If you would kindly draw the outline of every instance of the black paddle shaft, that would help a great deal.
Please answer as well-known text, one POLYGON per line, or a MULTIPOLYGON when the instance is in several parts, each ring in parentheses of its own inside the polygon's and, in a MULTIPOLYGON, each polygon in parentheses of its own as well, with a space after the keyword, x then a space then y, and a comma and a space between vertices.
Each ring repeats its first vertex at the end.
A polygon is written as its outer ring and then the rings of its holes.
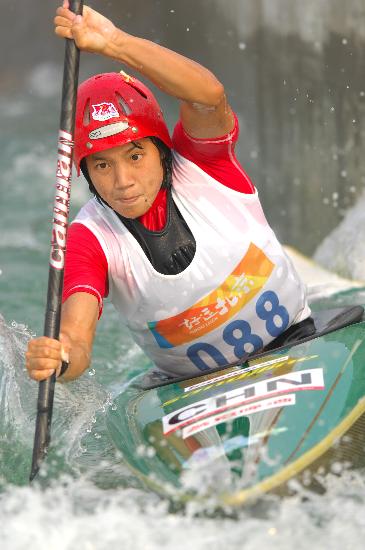
MULTIPOLYGON (((48 285, 47 300, 44 328, 44 335, 55 339, 59 339, 64 268, 66 249, 66 238, 68 223, 71 183, 73 148, 73 143, 79 64, 79 51, 74 41, 66 38, 59 137, 56 181, 56 190, 54 202, 51 246, 48 285)), ((39 383, 37 406, 37 413, 30 480, 34 479, 47 452, 50 441, 50 433, 56 377, 54 373, 51 377, 39 383)), ((77 14, 82 14, 83 0, 70 0, 70 10, 77 14)))

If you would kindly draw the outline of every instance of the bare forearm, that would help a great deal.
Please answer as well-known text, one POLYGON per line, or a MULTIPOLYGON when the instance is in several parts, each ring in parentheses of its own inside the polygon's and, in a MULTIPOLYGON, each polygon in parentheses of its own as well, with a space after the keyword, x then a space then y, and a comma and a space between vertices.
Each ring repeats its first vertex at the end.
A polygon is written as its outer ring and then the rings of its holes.
POLYGON ((105 51, 105 55, 125 64, 141 73, 167 94, 187 102, 214 106, 220 103, 224 94, 224 89, 222 85, 210 71, 199 64, 179 54, 150 41, 130 35, 122 31, 118 30, 109 42, 105 51))
POLYGON ((75 379, 82 375, 90 366, 94 336, 98 317, 98 300, 92 295, 84 293, 76 293, 67 299, 62 308, 61 327, 61 333, 60 338, 67 343, 67 350, 69 357, 69 366, 65 373, 58 379, 61 381, 66 381, 75 379))
POLYGON ((73 380, 77 378, 82 375, 85 370, 89 368, 91 360, 91 351, 89 347, 86 343, 76 342, 70 338, 69 364, 68 368, 62 376, 58 378, 58 381, 63 382, 73 380))

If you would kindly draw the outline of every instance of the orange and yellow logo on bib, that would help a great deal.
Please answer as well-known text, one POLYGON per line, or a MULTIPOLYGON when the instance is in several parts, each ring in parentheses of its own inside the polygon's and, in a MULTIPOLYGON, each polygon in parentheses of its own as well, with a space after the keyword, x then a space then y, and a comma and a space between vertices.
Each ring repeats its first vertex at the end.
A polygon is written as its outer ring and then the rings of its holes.
POLYGON ((175 316, 158 321, 148 322, 148 326, 155 338, 160 348, 169 348, 184 344, 201 337, 222 325, 237 313, 262 289, 272 272, 274 265, 267 257, 262 250, 251 243, 246 254, 233 271, 223 282, 219 287, 186 310, 175 316))

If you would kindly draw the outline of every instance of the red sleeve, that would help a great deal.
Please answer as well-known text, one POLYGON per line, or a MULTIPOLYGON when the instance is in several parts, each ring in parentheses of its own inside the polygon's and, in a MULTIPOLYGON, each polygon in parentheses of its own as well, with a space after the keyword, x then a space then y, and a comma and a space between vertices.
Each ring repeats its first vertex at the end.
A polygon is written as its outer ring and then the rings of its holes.
POLYGON ((237 117, 234 114, 235 122, 234 129, 228 134, 217 138, 201 139, 191 137, 185 131, 180 120, 175 127, 173 135, 173 146, 175 150, 185 158, 191 161, 213 178, 231 189, 244 193, 251 194, 255 192, 254 186, 236 158, 234 150, 239 134, 239 126, 237 117))
POLYGON ((78 223, 74 223, 68 228, 67 243, 67 248, 64 277, 63 298, 63 302, 73 294, 79 292, 85 292, 94 295, 98 299, 99 305, 99 319, 101 315, 103 306, 103 298, 108 295, 108 267, 107 260, 100 244, 92 232, 82 224, 78 223))

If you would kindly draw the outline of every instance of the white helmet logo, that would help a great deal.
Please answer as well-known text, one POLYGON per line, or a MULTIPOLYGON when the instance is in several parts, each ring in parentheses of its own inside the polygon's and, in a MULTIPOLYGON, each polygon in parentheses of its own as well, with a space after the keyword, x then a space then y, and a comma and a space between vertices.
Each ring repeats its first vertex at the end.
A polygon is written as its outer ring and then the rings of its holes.
POLYGON ((118 111, 112 103, 103 102, 103 103, 92 105, 93 110, 91 115, 94 120, 103 121, 113 118, 118 118, 119 116, 118 111))
POLYGON ((96 139, 100 139, 112 136, 127 130, 129 126, 128 122, 118 122, 107 125, 103 126, 94 130, 89 133, 89 139, 93 140, 96 139))

